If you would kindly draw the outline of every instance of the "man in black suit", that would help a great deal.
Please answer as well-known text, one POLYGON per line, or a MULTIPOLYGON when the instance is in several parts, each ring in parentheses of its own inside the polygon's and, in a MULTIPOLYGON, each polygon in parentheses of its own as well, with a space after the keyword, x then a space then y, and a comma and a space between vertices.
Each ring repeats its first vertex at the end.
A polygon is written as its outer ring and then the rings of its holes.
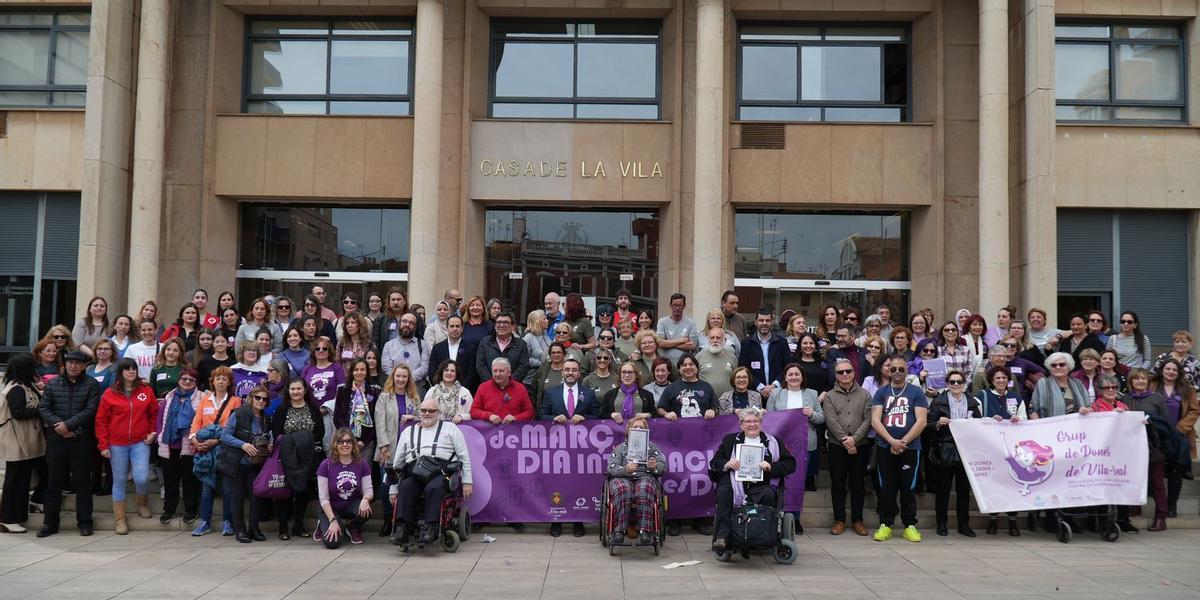
POLYGON ((758 309, 755 321, 755 332, 743 339, 739 359, 739 365, 750 369, 754 379, 752 387, 761 394, 764 402, 779 388, 783 375, 784 366, 791 360, 791 353, 786 340, 779 333, 772 330, 774 315, 769 306, 758 309))
MULTIPOLYGON (((557 424, 577 424, 588 418, 599 418, 599 403, 592 389, 579 383, 581 370, 579 363, 573 358, 567 358, 562 367, 563 384, 546 390, 541 406, 539 418, 545 420, 551 419, 557 424)), ((580 537, 585 535, 584 523, 576 522, 573 526, 573 536, 580 537)), ((550 535, 554 537, 561 536, 562 523, 556 522, 551 524, 550 535)))
POLYGON ((476 346, 467 341, 462 339, 464 329, 463 320, 460 316, 452 315, 447 319, 447 339, 434 345, 430 353, 429 387, 433 386, 440 382, 434 380, 435 374, 442 363, 453 358, 459 366, 458 371, 459 383, 474 394, 479 383, 474 367, 476 346))

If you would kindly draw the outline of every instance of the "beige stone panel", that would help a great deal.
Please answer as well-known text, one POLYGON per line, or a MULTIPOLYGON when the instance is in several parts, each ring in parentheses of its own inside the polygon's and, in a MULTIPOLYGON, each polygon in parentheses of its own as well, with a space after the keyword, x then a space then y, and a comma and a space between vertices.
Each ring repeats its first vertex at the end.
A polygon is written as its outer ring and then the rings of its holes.
MULTIPOLYGON (((584 197, 573 191, 572 186, 579 178, 579 158, 574 153, 575 128, 583 124, 538 122, 500 121, 476 121, 471 124, 469 161, 467 166, 470 170, 470 197, 480 200, 559 200, 584 197), (538 176, 509 176, 509 169, 504 169, 502 175, 495 175, 497 161, 517 160, 523 170, 526 161, 533 161, 539 172, 538 176), (559 161, 565 162, 565 176, 550 175, 545 177, 539 175, 542 161, 555 165, 559 161)), ((610 142, 613 155, 620 146, 620 124, 603 125, 617 140, 610 142)), ((587 159, 593 161, 600 157, 588 154, 587 159)), ((621 192, 617 182, 616 195, 621 192)))
POLYGON ((947 120, 944 125, 945 144, 945 171, 944 192, 945 196, 978 196, 978 121, 953 121, 947 120))
POLYGON ((1056 192, 1056 202, 1058 206, 1082 207, 1086 205, 1087 139, 1077 128, 1067 127, 1058 127, 1055 154, 1056 192))
POLYGON ((210 110, 220 113, 241 113, 243 48, 245 23, 243 15, 223 7, 214 7, 210 69, 211 87, 209 91, 211 104, 210 110))
POLYGON ((0 139, 0 189, 31 189, 33 184, 33 174, 36 156, 28 149, 36 144, 37 134, 37 113, 32 111, 10 111, 8 115, 7 137, 0 139))
POLYGON ((953 45, 945 47, 944 58, 944 81, 945 99, 944 110, 946 119, 973 120, 978 118, 979 79, 978 74, 978 46, 953 45))
POLYGON ((203 176, 204 147, 203 142, 206 125, 206 113, 201 110, 172 110, 170 114, 168 132, 165 138, 165 167, 164 178, 166 182, 184 184, 201 184, 203 176))
POLYGON ((164 189, 163 226, 164 234, 162 238, 161 259, 180 259, 198 256, 201 249, 200 233, 196 217, 198 208, 201 204, 201 190, 199 185, 167 185, 164 189))
POLYGON ((1123 14, 1122 0, 1084 0, 1083 13, 1089 15, 1119 15, 1123 14))
POLYGON ((640 163, 640 167, 636 164, 630 165, 627 176, 617 171, 621 177, 622 191, 621 199, 629 201, 652 201, 659 202, 666 199, 670 189, 669 182, 673 176, 673 160, 671 150, 671 126, 666 124, 624 123, 618 160, 631 163, 640 163), (655 163, 659 164, 660 176, 653 176, 655 163))
POLYGON ((1125 200, 1125 164, 1126 155, 1124 145, 1124 130, 1098 130, 1087 133, 1088 160, 1086 167, 1086 193, 1089 206, 1100 206, 1107 207, 1120 206, 1125 200))
MULTIPOLYGON (((208 35, 179 35, 174 38, 171 56, 172 64, 171 70, 173 76, 170 81, 170 106, 175 109, 203 110, 206 104, 208 83, 207 72, 209 53, 208 35)), ((180 19, 175 22, 180 23, 187 19, 180 19)))
POLYGON ((753 149, 732 149, 730 153, 730 182, 733 202, 756 203, 778 203, 784 201, 781 188, 782 178, 781 172, 784 152, 779 150, 753 149))
POLYGON ((943 220, 945 225, 943 234, 944 264, 943 268, 946 275, 945 298, 945 314, 962 307, 977 307, 981 305, 979 298, 979 286, 975 283, 979 273, 979 258, 980 248, 977 242, 981 224, 978 217, 978 200, 974 197, 952 197, 944 199, 943 220))
POLYGON ((932 203, 933 193, 932 168, 933 162, 933 126, 890 126, 882 127, 882 166, 883 202, 912 205, 932 203))
POLYGON ((883 10, 887 12, 914 12, 918 13, 931 12, 935 9, 933 0, 883 0, 883 10))
POLYGON ((316 146, 316 126, 321 117, 274 117, 267 119, 267 142, 264 166, 266 173, 263 193, 269 196, 307 196, 313 194, 316 146))
POLYGON ((85 159, 114 160, 118 157, 123 161, 130 155, 132 143, 131 135, 126 135, 132 124, 132 97, 130 90, 107 80, 91 80, 89 84, 87 93, 89 97, 100 96, 100 117, 91 121, 100 129, 89 134, 85 149, 85 159), (91 148, 95 148, 95 152, 88 152, 91 148))
POLYGON ((1198 7, 1196 0, 1161 0, 1162 10, 1162 15, 1167 16, 1196 16, 1198 7))
POLYGON ((572 197, 578 200, 612 201, 621 200, 622 189, 621 174, 617 160, 620 156, 623 146, 624 131, 620 124, 594 123, 581 123, 574 125, 572 132, 572 155, 575 160, 571 163, 572 197), (595 176, 597 161, 602 160, 607 176, 595 176))
POLYGON ((946 314, 943 291, 946 275, 944 268, 944 247, 946 223, 943 217, 943 203, 938 203, 930 206, 917 208, 912 211, 910 224, 911 236, 910 257, 920 257, 921 260, 910 260, 910 278, 912 287, 910 301, 912 307, 930 307, 938 314, 946 314))
POLYGON ((831 156, 832 131, 835 126, 823 124, 790 124, 786 129, 787 144, 781 160, 781 200, 788 202, 815 203, 826 203, 830 201, 832 190, 831 156))
POLYGON ((412 184, 413 123, 411 118, 381 118, 370 120, 365 130, 364 182, 363 193, 365 197, 376 198, 411 198, 412 184))
POLYGON ((1195 168, 1200 162, 1200 138, 1195 130, 1172 130, 1170 135, 1164 135, 1160 141, 1162 145, 1167 164, 1164 184, 1167 206, 1172 207, 1185 207, 1200 210, 1200 169, 1195 168))
POLYGON ((946 2, 943 9, 944 17, 944 44, 949 45, 978 45, 978 8, 976 2, 946 2))
POLYGON ((331 118, 317 119, 313 190, 314 195, 324 197, 363 197, 365 156, 365 131, 368 123, 368 119, 331 118))
POLYGON ((1162 14, 1162 5, 1161 0, 1121 0, 1122 14, 1129 16, 1157 16, 1162 14))
POLYGON ((66 172, 66 160, 72 138, 71 125, 71 113, 36 112, 36 133, 33 139, 33 173, 32 182, 35 189, 67 189, 66 172))
POLYGON ((831 175, 832 181, 831 198, 832 202, 865 203, 877 203, 883 200, 883 127, 876 125, 846 125, 832 127, 831 156, 831 175))
POLYGON ((218 116, 216 124, 216 139, 214 193, 220 195, 245 196, 260 196, 264 194, 266 170, 267 126, 268 117, 234 116, 218 116))
POLYGON ((129 196, 128 173, 116 166, 102 161, 87 161, 85 165, 85 178, 95 186, 95 196, 104 200, 102 206, 96 211, 81 211, 80 240, 79 286, 83 289, 94 289, 93 295, 102 295, 108 298, 122 298, 125 293, 125 246, 129 196))
MULTIPOLYGON (((456 39, 446 39, 443 48, 442 107, 442 113, 446 115, 452 114, 461 115, 463 108, 463 86, 462 69, 464 57, 463 41, 460 37, 456 39)), ((443 138, 441 145, 445 146, 448 140, 443 138)))
POLYGON ((1075 15, 1082 14, 1085 0, 1055 0, 1055 10, 1056 14, 1065 15, 1075 15))
POLYGON ((1126 173, 1125 205, 1129 206, 1163 208, 1167 206, 1166 174, 1167 170, 1164 139, 1151 130, 1129 130, 1124 137, 1126 173))
POLYGON ((71 182, 71 190, 81 189, 83 178, 83 157, 85 122, 86 114, 82 111, 72 112, 71 125, 71 138, 69 143, 68 156, 66 163, 68 181, 71 182))

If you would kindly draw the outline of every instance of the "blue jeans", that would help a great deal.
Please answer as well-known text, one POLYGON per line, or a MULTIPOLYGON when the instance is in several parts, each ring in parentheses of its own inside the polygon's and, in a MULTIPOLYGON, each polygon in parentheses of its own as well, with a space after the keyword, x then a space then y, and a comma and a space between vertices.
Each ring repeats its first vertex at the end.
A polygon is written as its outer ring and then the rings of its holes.
MULTIPOLYGON (((211 523, 213 510, 214 496, 217 490, 224 487, 224 477, 218 475, 216 489, 203 483, 200 501, 200 519, 211 523)), ((232 499, 227 489, 222 492, 222 508, 223 520, 230 520, 232 513, 232 499)))
POLYGON ((144 443, 138 442, 127 446, 112 445, 109 447, 110 453, 110 461, 113 473, 112 490, 112 501, 117 502, 124 501, 126 496, 127 479, 131 464, 136 494, 141 495, 146 495, 148 491, 150 447, 144 443))

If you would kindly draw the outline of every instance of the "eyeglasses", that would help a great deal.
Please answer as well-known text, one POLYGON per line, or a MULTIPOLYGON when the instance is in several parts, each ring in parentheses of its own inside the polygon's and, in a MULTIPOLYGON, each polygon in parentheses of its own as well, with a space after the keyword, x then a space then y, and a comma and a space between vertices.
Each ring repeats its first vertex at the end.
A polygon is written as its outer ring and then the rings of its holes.
POLYGON ((343 305, 357 305, 358 303, 357 301, 348 299, 347 300, 343 300, 343 305))
POLYGON ((556 332, 555 330, 555 335, 569 335, 570 333, 569 331, 561 330, 557 330, 556 332))
POLYGON ((1066 363, 1055 363, 1050 365, 1051 368, 1064 368, 1068 367, 1066 363))
POLYGON ((329 352, 331 349, 328 347, 318 347, 313 350, 316 352, 329 352))
POLYGON ((494 323, 497 327, 504 326, 511 326, 512 322, 508 320, 498 320, 494 323))
POLYGON ((869 350, 874 350, 879 351, 883 349, 877 345, 870 345, 866 348, 869 350))
POLYGON ((1103 323, 1103 319, 1095 318, 1090 318, 1089 317, 1088 322, 1093 323, 1103 323))
POLYGON ((855 322, 859 321, 859 317, 851 315, 844 318, 845 321, 850 322, 855 322))
POLYGON ((423 408, 418 410, 422 414, 435 414, 439 412, 439 409, 425 409, 423 408))
POLYGON ((340 439, 342 440, 337 440, 336 444, 339 445, 349 445, 354 443, 355 442, 351 439, 340 439))
POLYGON ((453 297, 448 300, 450 300, 456 302, 460 302, 464 299, 461 297, 453 297))
POLYGON ((889 368, 889 373, 902 373, 906 372, 907 368, 905 367, 893 367, 889 368))
POLYGON ((1135 320, 1121 319, 1120 322, 1122 324, 1135 324, 1136 322, 1135 320))
POLYGON ((921 350, 921 354, 934 354, 938 351, 937 350, 933 348, 925 348, 921 350))
POLYGON ((1016 348, 1018 344, 1012 343, 1005 343, 1000 345, 1004 346, 1002 347, 1011 348, 1016 348))
POLYGON ((255 400, 268 401, 269 399, 267 396, 263 395, 254 395, 251 397, 255 400))
POLYGON ((178 379, 179 382, 193 382, 198 381, 194 378, 189 376, 183 376, 178 379))
POLYGON ((308 307, 311 306, 315 307, 317 305, 314 303, 310 302, 306 302, 305 301, 304 306, 308 307))
POLYGON ((836 375, 841 375, 852 374, 854 370, 850 369, 844 369, 835 371, 836 375))
POLYGON ((1119 387, 1115 385, 1105 385, 1100 387, 1101 390, 1115 390, 1119 389, 1119 387))
POLYGON ((600 356, 595 359, 598 361, 611 361, 611 357, 602 356, 600 356))
POLYGON ((961 380, 949 380, 948 379, 947 384, 951 386, 963 385, 965 381, 961 380))
POLYGON ((944 333, 957 333, 957 329, 951 328, 946 328, 941 331, 944 333))

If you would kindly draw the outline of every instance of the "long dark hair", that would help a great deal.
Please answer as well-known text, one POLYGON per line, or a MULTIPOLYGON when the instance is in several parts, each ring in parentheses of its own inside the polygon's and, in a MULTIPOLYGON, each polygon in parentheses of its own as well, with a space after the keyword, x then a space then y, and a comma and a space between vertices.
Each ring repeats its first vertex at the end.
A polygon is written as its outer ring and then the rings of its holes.
POLYGON ((84 323, 85 330, 90 334, 99 332, 103 333, 108 331, 110 324, 108 313, 108 303, 106 299, 101 296, 95 296, 86 304, 82 319, 84 323), (102 318, 102 325, 98 330, 93 327, 92 318, 90 311, 90 307, 96 300, 100 300, 104 302, 105 308, 105 312, 102 318))
POLYGON ((586 316, 586 309, 581 296, 576 293, 569 293, 566 298, 565 307, 565 320, 568 322, 573 322, 586 316))
POLYGON ((821 338, 816 334, 812 332, 804 332, 797 340, 797 345, 794 357, 796 362, 800 362, 803 356, 803 351, 801 347, 803 340, 807 338, 812 340, 814 345, 814 350, 812 355, 815 361, 820 362, 822 358, 820 347, 821 338))
MULTIPOLYGON (((119 390, 123 390, 123 376, 122 374, 124 370, 131 367, 136 371, 138 367, 137 363, 134 359, 128 358, 121 358, 116 364, 114 371, 116 375, 110 387, 119 390)), ((144 385, 146 383, 139 377, 134 383, 133 387, 136 388, 140 385, 144 385)))
POLYGON ((184 312, 189 308, 195 309, 197 314, 197 319, 193 326, 194 328, 199 329, 201 326, 202 315, 200 310, 197 305, 192 302, 188 302, 179 309, 175 323, 181 330, 184 326, 183 317, 184 312))
POLYGON ((1121 317, 1128 315, 1132 317, 1134 321, 1134 329, 1133 333, 1138 350, 1144 357, 1149 358, 1149 348, 1147 348, 1147 339, 1140 327, 1140 319, 1135 311, 1127 310, 1120 313, 1121 317))
POLYGON ((11 355, 5 367, 4 384, 14 383, 23 386, 32 388, 37 379, 34 355, 31 353, 18 352, 11 355))

